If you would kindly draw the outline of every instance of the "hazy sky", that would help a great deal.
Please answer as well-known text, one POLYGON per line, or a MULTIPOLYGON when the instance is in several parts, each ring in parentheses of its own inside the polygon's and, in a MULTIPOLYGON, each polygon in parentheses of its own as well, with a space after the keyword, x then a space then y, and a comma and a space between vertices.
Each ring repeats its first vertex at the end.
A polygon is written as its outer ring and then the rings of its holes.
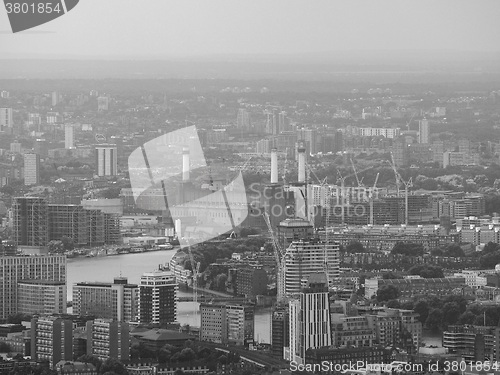
POLYGON ((45 57, 66 55, 103 58, 124 57, 144 58, 161 56, 168 57, 217 54, 270 54, 319 52, 345 50, 382 50, 435 49, 500 51, 500 0, 246 0, 80 0, 79 4, 66 15, 30 31, 11 34, 6 11, 0 9, 0 57, 11 57, 40 55, 45 57))

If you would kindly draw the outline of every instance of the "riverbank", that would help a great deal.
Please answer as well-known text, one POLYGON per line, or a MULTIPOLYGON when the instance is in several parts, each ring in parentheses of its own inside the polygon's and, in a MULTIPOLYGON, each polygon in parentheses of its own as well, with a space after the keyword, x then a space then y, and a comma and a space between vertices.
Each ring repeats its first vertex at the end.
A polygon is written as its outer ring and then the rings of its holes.
MULTIPOLYGON (((175 248, 172 250, 163 250, 133 254, 123 254, 115 256, 101 257, 77 257, 68 259, 67 266, 67 294, 68 300, 72 300, 73 290, 73 284, 84 281, 89 281, 112 282, 114 277, 120 276, 127 277, 129 283, 135 284, 139 284, 141 275, 146 272, 152 271, 170 262, 170 260, 177 251, 175 248)), ((271 321, 271 310, 268 308, 262 308, 258 307, 255 312, 254 336, 260 343, 270 343, 271 321)), ((179 302, 177 306, 177 320, 181 325, 188 324, 194 327, 200 327, 201 317, 199 313, 199 303, 191 302, 179 302)), ((179 289, 179 297, 193 297, 192 292, 179 289)))

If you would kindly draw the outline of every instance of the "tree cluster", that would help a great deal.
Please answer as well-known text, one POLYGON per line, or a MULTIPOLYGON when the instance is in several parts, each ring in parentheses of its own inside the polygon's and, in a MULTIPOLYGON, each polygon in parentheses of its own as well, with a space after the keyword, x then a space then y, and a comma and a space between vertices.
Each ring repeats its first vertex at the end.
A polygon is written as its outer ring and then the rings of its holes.
POLYGON ((423 256, 424 252, 424 248, 423 248, 422 244, 419 244, 407 242, 396 242, 396 243, 391 251, 391 254, 398 254, 408 256, 418 257, 419 256, 423 256))
POLYGON ((132 361, 141 360, 151 360, 156 361, 161 365, 177 366, 202 364, 205 365, 212 371, 217 368, 217 363, 226 364, 235 363, 239 361, 239 356, 232 354, 227 354, 202 345, 202 343, 196 343, 192 341, 188 341, 182 346, 175 346, 168 344, 164 345, 162 348, 155 352, 148 350, 141 342, 136 342, 132 344, 130 353, 132 361))
POLYGON ((95 366, 97 370, 98 374, 107 375, 127 375, 128 372, 125 366, 122 362, 118 360, 113 358, 109 358, 104 361, 102 361, 98 358, 94 356, 90 355, 83 355, 76 360, 84 363, 89 363, 95 366))
POLYGON ((421 264, 411 267, 408 271, 410 275, 416 275, 420 276, 424 278, 444 278, 444 274, 442 268, 438 266, 434 266, 426 264, 421 264))
POLYGON ((457 257, 464 257, 465 255, 464 251, 463 250, 459 245, 455 244, 449 244, 445 246, 440 248, 431 249, 430 254, 433 256, 457 257))

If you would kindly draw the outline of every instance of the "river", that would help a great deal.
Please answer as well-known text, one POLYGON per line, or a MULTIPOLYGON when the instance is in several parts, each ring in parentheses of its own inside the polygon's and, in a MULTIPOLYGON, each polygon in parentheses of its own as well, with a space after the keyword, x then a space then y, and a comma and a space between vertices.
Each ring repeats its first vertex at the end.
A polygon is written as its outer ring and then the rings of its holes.
MULTIPOLYGON (((74 283, 85 281, 113 282, 113 278, 121 275, 128 278, 129 283, 139 284, 142 273, 155 270, 160 265, 168 264, 172 257, 177 252, 177 248, 173 250, 163 250, 150 252, 101 257, 85 258, 87 257, 69 258, 67 264, 67 272, 68 300, 72 300, 72 287, 74 283)), ((262 343, 270 343, 270 330, 271 314, 270 309, 260 309, 256 311, 254 329, 254 337, 257 342, 262 343)), ((192 302, 179 302, 177 310, 177 319, 180 324, 188 324, 194 327, 200 327, 199 304, 192 302)), ((179 291, 179 296, 190 296, 190 292, 179 291)))

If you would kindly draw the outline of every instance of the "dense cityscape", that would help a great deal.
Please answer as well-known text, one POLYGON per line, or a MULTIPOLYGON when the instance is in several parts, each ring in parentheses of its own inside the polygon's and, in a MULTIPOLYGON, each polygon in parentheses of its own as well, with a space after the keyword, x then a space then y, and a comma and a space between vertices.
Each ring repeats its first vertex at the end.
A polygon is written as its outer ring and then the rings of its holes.
POLYGON ((133 1, 4 0, 6 12, 0 11, 0 314, 0 375, 500 375, 500 50, 498 46, 500 3, 489 0, 477 4, 464 0, 375 1, 233 0, 133 1))
POLYGON ((499 168, 500 137, 495 138, 500 122, 500 91, 439 92, 436 87, 402 90, 396 85, 367 89, 354 87, 345 93, 283 94, 270 87, 222 87, 212 90, 134 95, 115 88, 74 92, 72 82, 45 81, 62 89, 48 93, 16 88, 17 81, 5 81, 1 96, 1 201, 2 349, 8 355, 2 364, 7 369, 37 368, 65 373, 259 373, 287 369, 306 370, 326 362, 336 364, 355 362, 426 364, 439 361, 441 371, 451 362, 497 360, 500 312, 498 307, 500 261, 499 168), (182 147, 182 171, 166 191, 157 185, 134 197, 129 168, 134 150, 166 134, 194 126, 205 154, 207 167, 193 168, 189 148, 182 147), (211 198, 211 214, 224 216, 229 209, 211 196, 231 182, 237 173, 243 174, 245 204, 232 212, 247 211, 240 225, 186 247, 181 244, 204 230, 196 220, 207 209, 202 198, 211 198), (158 266, 135 274, 104 274, 99 280, 87 279, 84 270, 77 283, 67 284, 67 268, 79 262, 131 261, 145 253, 155 254, 158 266), (184 303, 195 303, 195 324, 180 323, 177 309, 184 303), (170 190, 182 191, 182 202, 196 213, 182 214, 177 205, 165 206, 164 195, 180 197, 170 190), (269 339, 259 341, 258 310, 267 312, 269 339))

